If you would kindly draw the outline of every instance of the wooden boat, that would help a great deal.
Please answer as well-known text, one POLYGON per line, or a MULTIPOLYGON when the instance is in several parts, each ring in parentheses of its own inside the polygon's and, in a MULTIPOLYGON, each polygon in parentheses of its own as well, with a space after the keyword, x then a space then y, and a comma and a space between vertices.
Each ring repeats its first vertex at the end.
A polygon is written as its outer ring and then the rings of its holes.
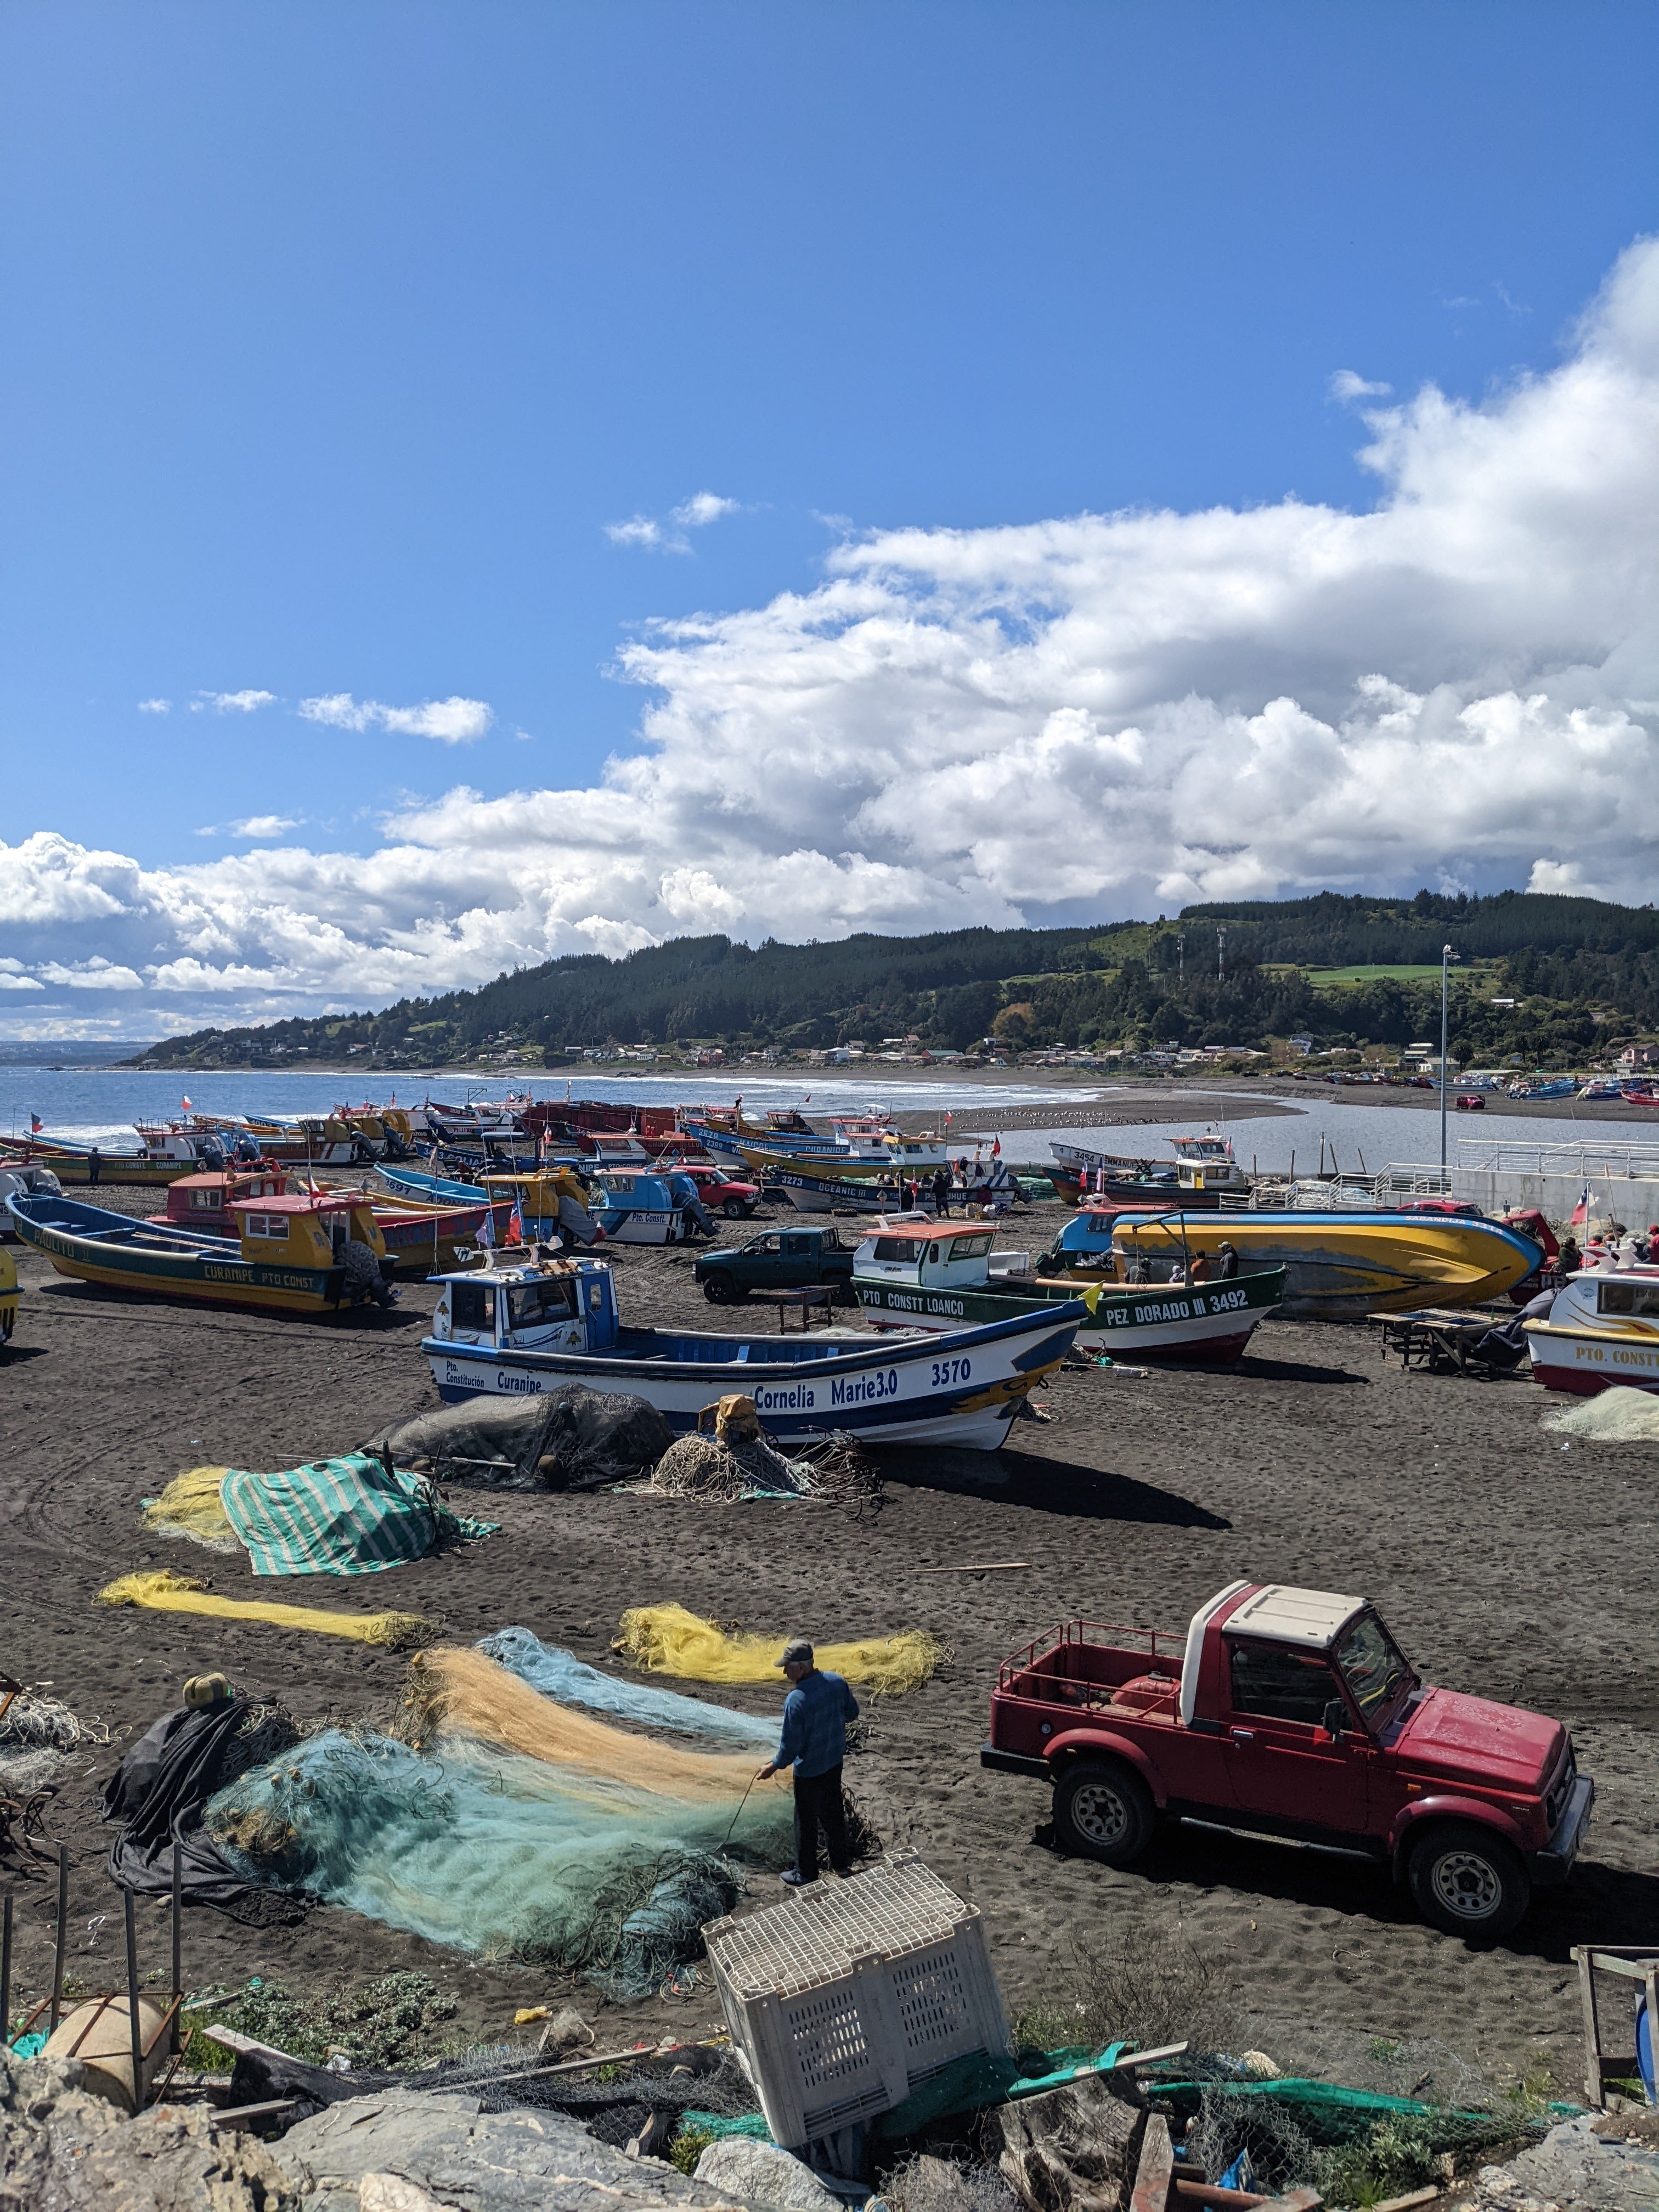
POLYGON ((1523 1322, 1534 1380, 1554 1390, 1591 1395, 1615 1384, 1659 1392, 1659 1267, 1639 1266, 1627 1268, 1579 1270, 1570 1276, 1544 1318, 1523 1322))
POLYGON ((5 1202, 21 1240, 46 1255, 58 1273, 83 1281, 155 1297, 264 1310, 321 1316, 338 1310, 347 1297, 345 1269, 335 1253, 335 1232, 366 1244, 389 1273, 383 1240, 368 1199, 361 1194, 308 1192, 234 1202, 240 1232, 234 1238, 184 1228, 165 1221, 141 1221, 64 1197, 11 1197, 5 1202))
POLYGON ((279 1169, 235 1170, 217 1170, 180 1176, 169 1188, 162 1219, 173 1225, 218 1236, 238 1236, 239 1222, 231 1209, 234 1200, 289 1195, 298 1188, 291 1176, 279 1169))
POLYGON ((825 1172, 812 1174, 798 1168, 785 1170, 754 1170, 756 1180, 766 1189, 781 1189, 794 1209, 810 1214, 845 1211, 874 1213, 890 1212, 902 1206, 902 1195, 896 1181, 846 1176, 825 1172))
POLYGON ((1107 1227, 1081 1213, 1061 1232, 1056 1255, 1063 1267, 1116 1270, 1115 1261, 1135 1254, 1166 1267, 1202 1250, 1213 1265, 1223 1241, 1231 1243, 1244 1270, 1282 1267, 1286 1274, 1284 1309, 1291 1316, 1328 1319, 1353 1318, 1425 1305, 1471 1306, 1502 1297, 1540 1264, 1540 1249, 1533 1239, 1497 1221, 1480 1218, 1380 1209, 1369 1212, 1255 1211, 1201 1215, 1118 1212, 1107 1227))
POLYGON ((477 1395, 541 1393, 575 1382, 597 1390, 642 1396, 682 1433, 722 1395, 738 1393, 753 1400, 763 1430, 776 1443, 803 1443, 848 1431, 868 1443, 926 1443, 994 1450, 1003 1443, 1020 1401, 1063 1360, 1087 1311, 1076 1299, 969 1330, 894 1339, 842 1329, 751 1338, 620 1327, 610 1267, 586 1257, 460 1273, 447 1277, 430 1336, 422 1342, 441 1396, 448 1403, 477 1395))
POLYGON ((171 1150, 149 1148, 139 1152, 111 1149, 76 1140, 39 1137, 25 1139, 0 1140, 0 1157, 9 1164, 38 1164, 49 1169, 64 1186, 90 1184, 94 1165, 92 1153, 96 1151, 99 1181, 124 1187, 163 1187, 213 1159, 222 1164, 225 1151, 215 1139, 177 1138, 171 1150))
POLYGON ((593 1201, 588 1186, 570 1169, 549 1167, 526 1175, 487 1175, 484 1188, 498 1205, 496 1243, 506 1244, 516 1215, 521 1242, 565 1242, 589 1245, 608 1234, 591 1210, 593 1201))
POLYGON ((970 1328, 1080 1297, 1089 1311, 1075 1340, 1079 1349, 1127 1358, 1172 1358, 1214 1364, 1237 1359, 1260 1322, 1279 1310, 1284 1298, 1285 1270, 1277 1267, 1203 1285, 1121 1285, 1102 1279, 1087 1284, 1036 1273, 1027 1254, 995 1250, 995 1230, 974 1224, 930 1224, 909 1219, 878 1222, 855 1250, 854 1286, 868 1321, 877 1328, 917 1328, 939 1332, 970 1328))
POLYGON ((1052 1177, 1064 1192, 1152 1208, 1167 1205, 1200 1212, 1248 1203, 1252 1185, 1234 1158, 1231 1141, 1212 1133, 1201 1136, 1176 1138, 1170 1140, 1177 1158, 1171 1164, 1109 1154, 1052 1139, 1049 1146, 1056 1164, 1052 1177))
POLYGON ((658 1245, 683 1242, 698 1227, 713 1227, 690 1178, 675 1178, 672 1172, 649 1174, 623 1170, 605 1170, 588 1178, 593 1222, 605 1238, 614 1243, 658 1245))

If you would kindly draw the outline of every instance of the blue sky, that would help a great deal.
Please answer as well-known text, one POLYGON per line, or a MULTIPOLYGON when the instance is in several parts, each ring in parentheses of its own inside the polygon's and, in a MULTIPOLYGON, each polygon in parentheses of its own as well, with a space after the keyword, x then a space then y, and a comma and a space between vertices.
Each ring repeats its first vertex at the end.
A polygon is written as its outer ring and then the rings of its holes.
MULTIPOLYGON (((1659 21, 1650 5, 14 6, 0 16, 0 283, 4 285, 0 728, 7 757, 1 837, 42 833, 167 872, 283 841, 317 859, 478 830, 421 812, 463 782, 484 799, 578 791, 589 798, 653 702, 693 700, 732 630, 698 635, 699 675, 664 689, 618 681, 618 658, 665 684, 653 625, 700 612, 741 622, 823 586, 827 554, 892 532, 1000 533, 1089 511, 1248 514, 1291 500, 1363 513, 1388 495, 1357 457, 1370 407, 1430 386, 1476 410, 1555 369, 1618 256, 1656 226, 1659 21), (1392 392, 1333 395, 1340 370, 1392 392)), ((465 965, 722 919, 719 900, 650 896, 566 915, 541 938, 477 931, 465 965)), ((949 896, 895 887, 886 917, 900 927, 1033 907, 1031 896, 952 861, 949 896)), ((221 915, 149 950, 268 977, 288 954, 262 953, 221 915)), ((21 956, 144 973, 143 945, 93 932, 21 956)), ((1445 865, 1524 882, 1534 855, 1448 851, 1445 865)), ((293 935, 336 922, 312 884, 294 890, 293 935)), ((71 983, 52 1004, 114 1018, 112 997, 71 983)), ((1065 895, 1104 911, 1133 895, 1103 880, 1065 895)), ((775 698, 778 672, 764 655, 739 688, 775 698)), ((875 836, 810 837, 836 864, 875 836)), ((710 775, 744 775, 743 750, 709 746, 710 775)), ((1015 628, 1045 618, 1043 593, 1007 616, 1015 628)), ((878 890, 844 917, 884 919, 878 890)))

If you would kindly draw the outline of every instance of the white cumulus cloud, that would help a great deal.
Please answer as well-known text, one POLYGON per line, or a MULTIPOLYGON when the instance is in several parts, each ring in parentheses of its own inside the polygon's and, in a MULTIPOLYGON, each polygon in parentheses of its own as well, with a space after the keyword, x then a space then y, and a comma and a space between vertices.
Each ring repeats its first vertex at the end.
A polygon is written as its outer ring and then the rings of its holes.
POLYGON ((130 967, 115 964, 96 955, 86 961, 70 965, 51 961, 42 963, 40 974, 46 982, 73 988, 129 991, 143 989, 143 978, 130 967))
POLYGON ((486 702, 456 696, 407 708, 392 707, 369 699, 360 702, 347 692, 301 700, 299 711, 305 719, 330 726, 355 731, 377 726, 395 733, 425 737, 452 744, 473 742, 483 737, 494 724, 494 713, 486 702))
MULTIPOLYGON (((643 691, 639 744, 587 787, 485 795, 465 786, 390 817, 361 854, 273 845, 158 870, 46 830, 0 850, 0 922, 20 973, 86 978, 94 957, 143 981, 129 1003, 156 1029, 355 1005, 467 985, 567 951, 617 952, 693 930, 785 938, 1165 912, 1182 901, 1459 883, 1652 897, 1659 819, 1659 241, 1640 241, 1620 258, 1559 363, 1474 403, 1432 388, 1364 414, 1375 503, 1359 513, 1291 499, 1252 508, 1086 514, 1003 527, 890 529, 841 543, 816 586, 734 611, 658 623, 622 650, 622 672, 643 691)), ((488 727, 489 708, 461 699, 397 710, 337 694, 301 709, 331 726, 408 728, 457 740, 488 727)))
POLYGON ((705 527, 726 515, 738 511, 739 501, 703 489, 670 510, 666 524, 653 516, 637 514, 628 520, 605 525, 605 535, 616 544, 647 550, 688 555, 692 550, 685 532, 705 527))
POLYGON ((164 715, 171 711, 172 701, 161 696, 140 700, 137 703, 137 711, 143 714, 164 715))
POLYGON ((1331 396, 1340 402, 1350 403, 1363 399, 1390 396, 1392 386, 1385 382, 1368 381, 1353 370, 1345 368, 1335 372, 1330 380, 1329 389, 1331 396))
POLYGON ((191 702, 191 712, 212 711, 221 714, 232 713, 247 714, 276 702, 276 695, 268 690, 251 689, 231 692, 202 691, 191 702))

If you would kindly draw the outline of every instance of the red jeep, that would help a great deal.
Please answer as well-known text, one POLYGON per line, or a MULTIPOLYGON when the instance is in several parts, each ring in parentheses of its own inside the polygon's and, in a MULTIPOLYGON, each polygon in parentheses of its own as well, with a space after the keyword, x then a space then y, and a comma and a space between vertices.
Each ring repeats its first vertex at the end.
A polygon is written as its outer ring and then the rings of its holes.
POLYGON ((1344 1849, 1388 1862, 1425 1918, 1448 1932, 1488 1939, 1505 1934, 1526 1911, 1532 1887, 1565 1881, 1590 1816, 1595 1785, 1577 1773, 1571 1741, 1561 1723, 1523 1710, 1422 1684, 1364 1599, 1236 1581, 1199 1609, 1186 1633, 1115 1629, 1075 1620, 1007 1661, 1000 1672, 982 1765, 1050 1781, 1056 1832, 1067 1848, 1118 1865, 1144 1850, 1160 1814, 1344 1849))

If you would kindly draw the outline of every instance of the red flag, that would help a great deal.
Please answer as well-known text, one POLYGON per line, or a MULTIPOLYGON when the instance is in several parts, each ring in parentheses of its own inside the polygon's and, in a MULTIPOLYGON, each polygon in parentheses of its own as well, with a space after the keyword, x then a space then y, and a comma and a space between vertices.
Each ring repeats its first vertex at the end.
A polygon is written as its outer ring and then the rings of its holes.
POLYGON ((41 1118, 36 1114, 31 1112, 30 1119, 31 1122, 31 1129, 33 1133, 40 1133, 43 1129, 44 1125, 41 1118))
POLYGON ((994 1158, 1000 1157, 1001 1149, 999 1137, 994 1142, 992 1155, 994 1158))
POLYGON ((193 1101, 185 1094, 181 1098, 181 1106, 183 1110, 193 1110, 193 1101))

